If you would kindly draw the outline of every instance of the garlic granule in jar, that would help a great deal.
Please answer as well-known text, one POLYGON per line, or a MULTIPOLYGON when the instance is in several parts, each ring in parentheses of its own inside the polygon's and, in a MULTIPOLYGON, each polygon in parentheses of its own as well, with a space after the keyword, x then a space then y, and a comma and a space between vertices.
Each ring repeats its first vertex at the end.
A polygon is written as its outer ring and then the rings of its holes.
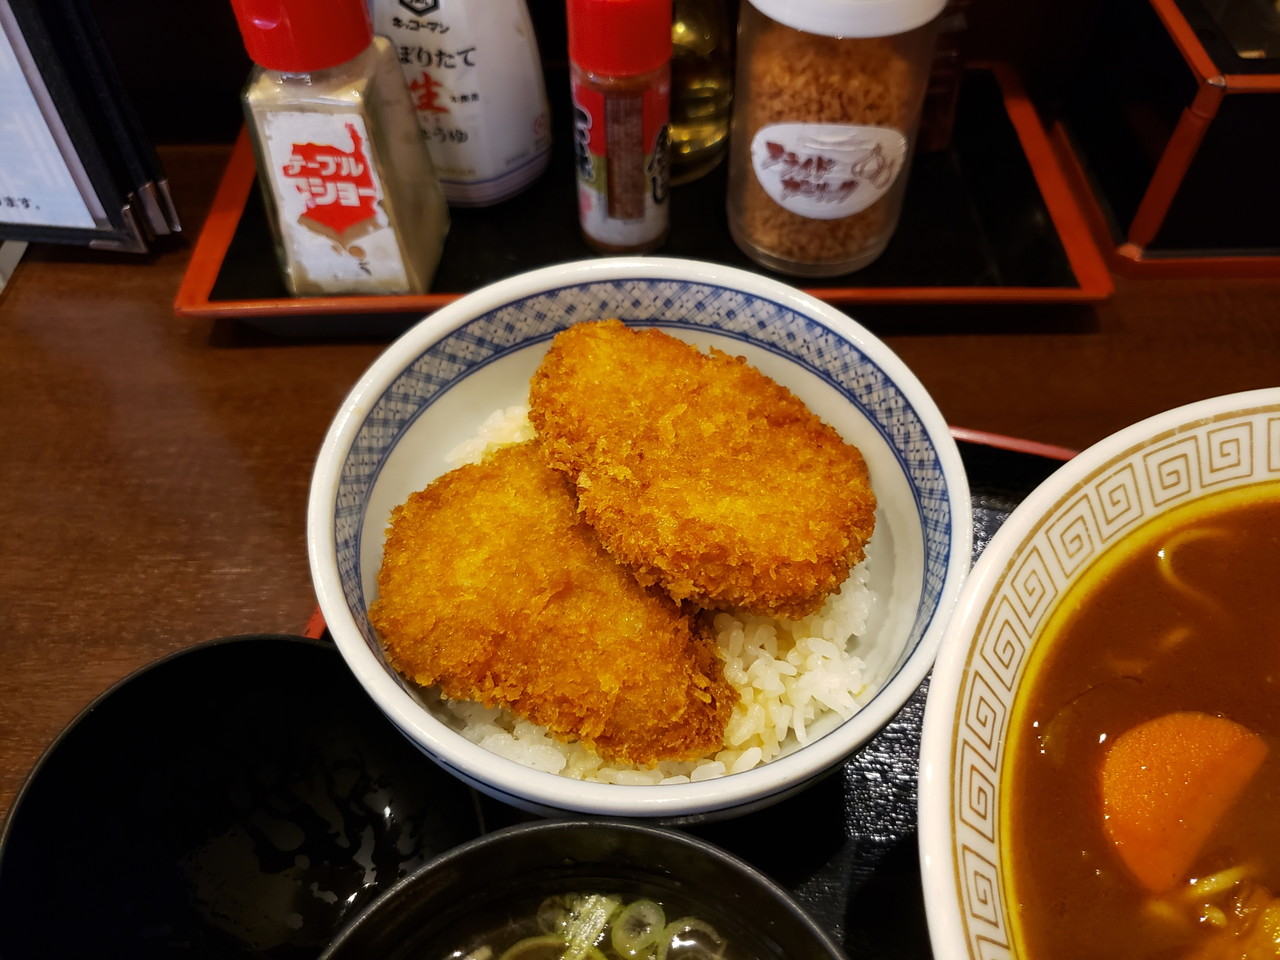
POLYGON ((934 46, 938 0, 883 3, 822 0, 742 0, 737 79, 727 212, 734 241, 753 259, 772 270, 799 276, 836 276, 868 265, 884 251, 897 224, 934 46))

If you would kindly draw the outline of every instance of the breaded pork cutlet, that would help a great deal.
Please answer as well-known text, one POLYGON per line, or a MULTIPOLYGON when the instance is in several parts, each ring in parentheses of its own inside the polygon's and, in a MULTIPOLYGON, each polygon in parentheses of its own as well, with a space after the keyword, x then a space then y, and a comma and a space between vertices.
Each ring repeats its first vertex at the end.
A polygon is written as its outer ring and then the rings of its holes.
POLYGON ((420 685, 439 685, 445 696, 507 706, 564 740, 580 739, 606 759, 649 766, 658 761, 693 759, 722 748, 725 723, 738 696, 724 677, 714 638, 664 593, 644 588, 603 550, 592 530, 577 513, 574 496, 563 475, 547 466, 532 442, 500 448, 481 461, 447 473, 394 510, 378 578, 379 595, 369 613, 395 668, 420 685))
POLYGON ((558 334, 531 381, 530 414, 549 464, 567 475, 575 486, 581 511, 607 549, 645 585, 658 584, 674 599, 712 608, 740 607, 762 615, 798 617, 814 612, 862 558, 874 528, 875 501, 863 457, 789 391, 739 358, 714 349, 707 353, 656 329, 633 330, 616 320, 579 323, 558 334))

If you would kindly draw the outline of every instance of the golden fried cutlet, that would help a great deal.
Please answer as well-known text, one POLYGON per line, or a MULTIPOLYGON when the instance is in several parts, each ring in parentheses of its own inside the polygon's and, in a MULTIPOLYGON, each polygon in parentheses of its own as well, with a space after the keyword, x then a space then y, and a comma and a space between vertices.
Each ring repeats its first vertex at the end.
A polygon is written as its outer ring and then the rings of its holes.
POLYGON ((379 595, 369 612, 394 667, 421 685, 439 684, 445 696, 505 705, 562 739, 582 739, 606 759, 646 765, 668 759, 692 759, 722 748, 725 723, 738 695, 724 679, 715 639, 662 592, 643 588, 603 550, 591 529, 577 514, 573 493, 562 474, 548 467, 533 441, 495 450, 481 462, 452 470, 393 510, 378 581, 379 595))
POLYGON ((581 510, 610 554, 632 569, 641 584, 660 584, 674 599, 712 608, 739 607, 765 615, 798 617, 815 611, 861 558, 874 529, 876 504, 863 456, 786 389, 740 359, 713 348, 709 354, 656 329, 632 330, 616 320, 580 323, 558 334, 531 382, 530 415, 550 464, 574 481, 581 510))

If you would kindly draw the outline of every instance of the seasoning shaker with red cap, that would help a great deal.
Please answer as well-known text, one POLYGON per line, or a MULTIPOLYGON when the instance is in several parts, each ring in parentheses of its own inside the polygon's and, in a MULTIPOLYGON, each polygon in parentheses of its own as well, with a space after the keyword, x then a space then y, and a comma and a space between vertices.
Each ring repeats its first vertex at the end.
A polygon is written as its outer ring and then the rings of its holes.
POLYGON ((374 36, 365 0, 231 0, 247 50, 255 64, 241 96, 284 283, 291 295, 422 293, 428 290, 438 265, 449 224, 448 209, 391 42, 374 36))
POLYGON ((666 240, 669 224, 670 65, 672 50, 672 0, 567 0, 568 46, 574 114, 575 155, 580 226, 587 244, 600 253, 634 253, 654 250, 666 240))

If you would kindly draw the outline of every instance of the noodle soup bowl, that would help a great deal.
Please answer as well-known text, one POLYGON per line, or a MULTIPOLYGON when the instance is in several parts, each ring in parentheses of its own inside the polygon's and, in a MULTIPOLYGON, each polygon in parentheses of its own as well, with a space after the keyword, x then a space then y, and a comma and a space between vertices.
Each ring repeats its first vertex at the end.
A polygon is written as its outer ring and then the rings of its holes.
MULTIPOLYGON (((1115 575, 1117 557, 1152 554, 1152 536, 1183 517, 1206 516, 1219 495, 1255 496, 1280 480, 1280 389, 1267 389, 1209 399, 1155 415, 1099 442, 1061 466, 1013 511, 975 563, 942 643, 930 684, 923 727, 919 787, 919 833, 926 908, 934 955, 953 959, 1031 956, 1023 934, 1037 905, 1012 892, 1014 857, 1050 858, 1032 834, 1070 837, 1063 821, 1031 824, 1026 834, 1011 830, 1014 742, 1039 737, 1036 753, 1057 749, 1053 726, 1068 710, 1042 707, 1046 722, 1021 705, 1048 662, 1044 657, 1061 626, 1082 609, 1100 609, 1096 585, 1115 575), (1073 586, 1090 592, 1071 596, 1073 586)), ((1097 632, 1095 643, 1073 646, 1056 661, 1071 660, 1085 670, 1120 653, 1097 632)), ((1122 862, 1104 840, 1095 854, 1073 843, 1076 861, 1090 855, 1086 870, 1122 873, 1122 862)), ((1068 764, 1064 772, 1096 792, 1100 767, 1068 764)), ((1104 838, 1100 793, 1088 802, 1087 822, 1104 838)), ((1086 738, 1101 757, 1124 728, 1086 738)), ((1121 660, 1120 672, 1145 676, 1146 667, 1121 660)), ((1110 681, 1101 671, 1086 692, 1092 695, 1110 681)), ((1089 917, 1066 917, 1079 929, 1092 928, 1089 917)), ((1064 700, 1074 710, 1084 696, 1064 700)))
POLYGON ((431 759, 483 792, 529 812, 690 820, 745 812, 792 794, 838 766, 896 714, 925 678, 971 559, 971 505, 962 463, 947 425, 919 381, 885 345, 843 313, 786 285, 748 272, 706 263, 662 258, 606 258, 536 270, 482 288, 429 315, 389 346, 354 386, 334 420, 316 463, 309 505, 308 540, 313 577, 324 618, 344 658, 365 688, 396 726, 431 759), (860 643, 870 684, 856 713, 822 717, 776 758, 748 770, 697 782, 642 784, 581 780, 514 762, 465 737, 435 699, 390 668, 369 617, 391 509, 449 469, 446 454, 474 436, 493 411, 527 403, 529 382, 555 333, 577 322, 609 318, 663 330, 703 349, 712 346, 741 357, 797 394, 812 410, 862 451, 878 501, 876 531, 869 548, 868 585, 874 597, 860 643))

